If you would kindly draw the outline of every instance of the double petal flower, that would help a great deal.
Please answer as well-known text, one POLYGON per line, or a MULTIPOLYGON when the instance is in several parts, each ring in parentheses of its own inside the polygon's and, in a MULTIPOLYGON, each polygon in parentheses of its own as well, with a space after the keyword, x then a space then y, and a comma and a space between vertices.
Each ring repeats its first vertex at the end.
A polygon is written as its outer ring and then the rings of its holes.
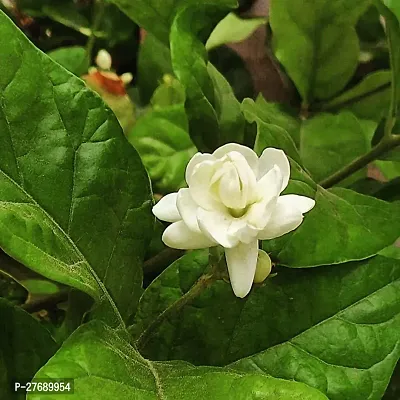
POLYGON ((281 195, 282 191, 288 186, 290 172, 290 165, 285 153, 281 150, 270 148, 265 149, 260 158, 250 148, 237 144, 231 143, 218 148, 213 154, 197 153, 190 161, 186 170, 186 179, 188 187, 163 197, 153 208, 153 212, 158 219, 172 223, 164 232, 162 239, 167 246, 179 249, 198 249, 220 245, 224 247, 231 284, 235 295, 242 298, 249 294, 255 275, 258 253, 258 241, 276 238, 296 229, 303 222, 303 215, 314 207, 315 201, 310 198, 293 194, 281 195))

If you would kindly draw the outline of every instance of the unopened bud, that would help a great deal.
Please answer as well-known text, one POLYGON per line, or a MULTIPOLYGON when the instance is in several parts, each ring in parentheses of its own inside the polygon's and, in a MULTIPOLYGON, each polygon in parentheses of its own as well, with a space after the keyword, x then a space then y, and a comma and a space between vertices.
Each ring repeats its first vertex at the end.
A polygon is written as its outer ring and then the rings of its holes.
POLYGON ((133 75, 130 73, 129 72, 122 74, 120 77, 120 78, 125 85, 126 85, 130 84, 133 79, 133 75))
POLYGON ((98 53, 95 60, 97 65, 103 70, 110 70, 112 65, 112 60, 111 55, 105 50, 103 49, 98 52, 98 53))
POLYGON ((272 262, 268 254, 263 250, 259 249, 258 252, 258 256, 256 270, 254 278, 254 283, 261 283, 270 275, 272 267, 272 262))

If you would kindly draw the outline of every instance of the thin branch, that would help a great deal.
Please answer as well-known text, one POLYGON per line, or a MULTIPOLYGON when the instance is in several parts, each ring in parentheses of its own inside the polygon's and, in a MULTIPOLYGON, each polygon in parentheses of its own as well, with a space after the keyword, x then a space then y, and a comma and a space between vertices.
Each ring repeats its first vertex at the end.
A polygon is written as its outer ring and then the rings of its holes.
POLYGON ((104 15, 105 8, 103 2, 103 0, 98 0, 94 2, 94 14, 91 29, 90 35, 86 45, 86 51, 90 61, 92 58, 92 54, 96 39, 96 33, 99 29, 104 15))
POLYGON ((400 145, 400 135, 394 135, 390 134, 389 136, 383 138, 381 142, 373 148, 367 153, 361 156, 330 176, 318 184, 325 188, 329 188, 340 182, 354 173, 368 165, 371 162, 377 159, 381 155, 396 147, 400 145))
POLYGON ((185 251, 171 248, 166 248, 159 253, 155 256, 144 262, 143 268, 144 274, 159 274, 168 266, 173 262, 180 258, 184 253, 185 251))
POLYGON ((211 271, 208 273, 204 273, 190 289, 181 297, 169 306, 151 322, 149 326, 144 330, 136 341, 136 345, 138 349, 142 349, 148 342, 165 319, 177 313, 186 305, 190 303, 215 281, 221 279, 221 268, 219 264, 221 258, 218 253, 211 251, 210 254, 210 261, 212 265, 211 271))
POLYGON ((315 104, 311 111, 315 112, 316 111, 330 111, 342 108, 355 103, 359 101, 363 100, 369 97, 387 89, 391 87, 391 82, 389 82, 377 87, 373 90, 359 95, 338 103, 328 104, 330 103, 324 104, 325 103, 319 104, 315 104))

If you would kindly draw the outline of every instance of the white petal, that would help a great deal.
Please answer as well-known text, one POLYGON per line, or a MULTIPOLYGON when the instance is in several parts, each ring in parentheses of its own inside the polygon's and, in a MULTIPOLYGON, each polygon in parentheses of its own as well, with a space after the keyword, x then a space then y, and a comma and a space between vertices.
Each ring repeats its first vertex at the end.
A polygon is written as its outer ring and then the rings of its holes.
POLYGON ((222 174, 220 178, 214 185, 218 185, 218 196, 224 205, 229 208, 233 208, 238 209, 246 207, 246 199, 241 190, 241 184, 237 170, 232 163, 224 163, 222 170, 222 174))
POLYGON ((246 146, 241 145, 236 143, 229 143, 220 147, 214 151, 213 156, 219 159, 225 155, 230 152, 237 152, 243 155, 250 167, 253 171, 256 176, 257 174, 259 162, 257 155, 253 150, 246 146))
POLYGON ((214 156, 210 154, 206 153, 205 154, 198 152, 191 159, 188 164, 186 168, 185 177, 187 183, 190 187, 190 181, 195 167, 200 163, 204 161, 214 161, 216 160, 214 156))
POLYGON ((178 211, 177 206, 177 193, 171 193, 161 198, 161 200, 153 207, 152 211, 155 216, 159 219, 163 221, 170 222, 174 222, 178 221, 182 219, 178 211))
POLYGON ((197 212, 198 206, 193 200, 189 189, 183 188, 178 191, 177 202, 177 207, 181 217, 190 230, 195 231, 193 232, 201 233, 198 225, 197 218, 197 212))
POLYGON ((271 170, 266 173, 257 184, 258 187, 259 201, 250 206, 245 216, 246 221, 251 225, 261 230, 265 228, 271 216, 275 209, 277 200, 279 195, 282 184, 282 175, 278 167, 274 166, 271 170))
POLYGON ((275 164, 257 183, 257 188, 258 196, 259 200, 266 198, 270 198, 274 197, 279 196, 283 182, 283 176, 280 168, 275 164))
POLYGON ((273 239, 281 236, 295 229, 302 223, 303 219, 303 215, 299 208, 293 205, 292 199, 286 199, 287 196, 280 196, 277 201, 276 207, 264 230, 258 235, 258 239, 264 240, 273 239))
POLYGON ((241 154, 237 152, 229 152, 229 157, 232 161, 236 169, 239 176, 240 181, 242 185, 242 195, 245 200, 246 205, 257 200, 257 196, 256 188, 257 184, 257 178, 256 180, 257 173, 255 173, 249 164, 246 158, 241 154))
POLYGON ((272 148, 268 148, 263 151, 260 157, 259 162, 258 179, 265 175, 275 165, 277 165, 281 171, 283 179, 281 190, 282 192, 287 186, 289 181, 290 171, 290 165, 288 159, 283 151, 278 149, 272 148))
POLYGON ((254 240, 249 244, 245 244, 241 243, 234 247, 229 249, 225 249, 225 253, 231 284, 234 292, 237 297, 243 298, 249 293, 254 279, 257 262, 258 252, 258 240, 254 240))
POLYGON ((164 232, 162 238, 163 242, 169 247, 173 248, 186 250, 193 249, 198 249, 210 247, 217 244, 211 240, 201 233, 197 233, 190 230, 183 221, 179 221, 170 225, 164 232))
POLYGON ((228 233, 231 236, 239 240, 240 242, 248 244, 257 238, 260 230, 248 223, 245 219, 241 218, 236 218, 232 223, 229 228, 228 233))
POLYGON ((222 246, 226 248, 230 248, 236 246, 239 241, 236 237, 229 235, 229 230, 231 225, 234 221, 233 217, 226 213, 213 211, 209 211, 199 208, 197 213, 197 217, 200 229, 204 234, 222 246))
POLYGON ((315 205, 315 200, 311 198, 304 196, 303 196, 291 194, 287 195, 284 195, 280 197, 280 202, 283 203, 289 207, 290 206, 294 208, 296 208, 304 214, 305 213, 311 210, 315 205))
POLYGON ((221 208, 222 205, 216 201, 210 192, 210 184, 215 173, 215 169, 217 168, 216 162, 210 161, 204 161, 201 165, 197 165, 194 170, 189 181, 189 189, 193 200, 201 207, 207 210, 212 210, 221 208))

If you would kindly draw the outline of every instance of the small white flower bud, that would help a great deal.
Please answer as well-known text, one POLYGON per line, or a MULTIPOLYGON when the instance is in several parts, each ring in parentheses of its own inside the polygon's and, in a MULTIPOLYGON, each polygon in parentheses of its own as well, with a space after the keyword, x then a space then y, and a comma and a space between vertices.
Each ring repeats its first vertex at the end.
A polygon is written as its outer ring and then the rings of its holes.
POLYGON ((133 79, 133 75, 132 74, 128 72, 129 73, 125 73, 120 76, 120 78, 125 85, 126 85, 130 84, 133 79))
POLYGON ((98 52, 98 53, 95 60, 97 65, 102 69, 105 70, 110 70, 112 65, 112 60, 111 55, 105 50, 103 49, 98 52))

